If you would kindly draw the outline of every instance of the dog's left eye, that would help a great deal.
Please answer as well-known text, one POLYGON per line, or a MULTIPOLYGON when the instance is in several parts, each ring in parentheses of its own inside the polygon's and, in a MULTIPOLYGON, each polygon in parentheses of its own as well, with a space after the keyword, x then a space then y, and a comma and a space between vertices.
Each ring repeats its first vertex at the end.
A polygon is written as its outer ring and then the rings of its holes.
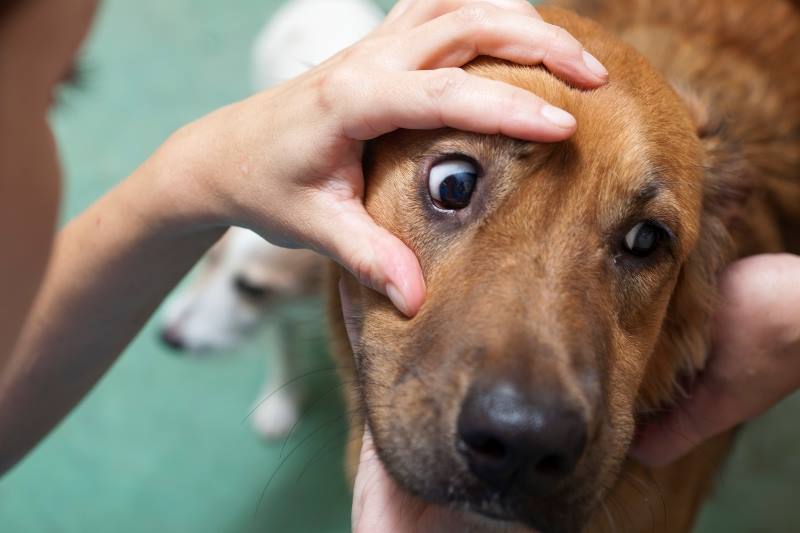
POLYGON ((623 244, 626 251, 638 257, 644 257, 648 256, 654 252, 665 236, 665 230, 653 222, 644 221, 637 224, 625 235, 623 244))
POLYGON ((478 172, 475 165, 465 160, 459 159, 451 159, 436 164, 432 166, 429 173, 428 184, 430 196, 439 207, 450 210, 457 210, 465 208, 469 203, 476 183, 478 172))

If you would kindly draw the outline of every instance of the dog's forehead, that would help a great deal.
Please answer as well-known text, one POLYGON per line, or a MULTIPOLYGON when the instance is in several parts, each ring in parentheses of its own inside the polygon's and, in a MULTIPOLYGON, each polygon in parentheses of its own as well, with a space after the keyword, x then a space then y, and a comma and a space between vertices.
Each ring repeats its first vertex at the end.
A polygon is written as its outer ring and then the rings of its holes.
MULTIPOLYGON (((577 131, 569 140, 551 145, 524 143, 500 137, 484 140, 486 153, 505 152, 510 160, 527 158, 535 162, 537 153, 554 154, 547 161, 548 171, 558 174, 562 180, 578 182, 587 193, 603 195, 607 206, 614 200, 627 200, 664 195, 673 199, 679 198, 687 205, 693 204, 689 197, 698 197, 701 162, 693 124, 686 120, 685 106, 662 78, 650 76, 621 77, 598 89, 582 90, 571 87, 540 68, 529 68, 489 62, 480 64, 474 69, 477 74, 522 87, 567 110, 577 118, 577 131)), ((639 63, 641 69, 650 69, 639 63)), ((531 171, 540 170, 534 166, 531 171)))

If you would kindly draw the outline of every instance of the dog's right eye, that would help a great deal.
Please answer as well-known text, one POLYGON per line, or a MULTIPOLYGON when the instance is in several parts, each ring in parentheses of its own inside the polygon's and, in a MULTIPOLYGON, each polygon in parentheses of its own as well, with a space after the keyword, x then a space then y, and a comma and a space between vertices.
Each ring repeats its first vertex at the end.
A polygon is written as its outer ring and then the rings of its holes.
POLYGON ((239 294, 253 300, 258 300, 262 299, 267 295, 267 291, 266 287, 255 285, 243 276, 237 276, 234 280, 234 286, 239 294))
POLYGON ((655 223, 648 221, 642 221, 631 228, 625 236, 623 244, 626 251, 631 254, 638 257, 646 257, 653 253, 665 237, 665 230, 655 223))
POLYGON ((438 207, 449 210, 457 210, 465 208, 469 203, 477 180, 478 172, 474 164, 462 159, 450 159, 438 163, 432 166, 429 172, 428 185, 431 198, 438 207))

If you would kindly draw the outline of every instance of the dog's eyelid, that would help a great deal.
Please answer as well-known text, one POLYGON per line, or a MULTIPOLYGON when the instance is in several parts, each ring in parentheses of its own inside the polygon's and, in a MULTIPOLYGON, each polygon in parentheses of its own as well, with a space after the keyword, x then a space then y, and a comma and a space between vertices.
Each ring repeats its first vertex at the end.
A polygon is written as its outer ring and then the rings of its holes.
POLYGON ((660 178, 650 176, 639 190, 636 196, 638 202, 646 203, 655 199, 663 192, 664 188, 663 183, 660 178))
POLYGON ((533 142, 521 141, 516 141, 511 146, 511 151, 512 155, 515 160, 526 160, 532 157, 537 153, 536 149, 542 145, 533 142))
POLYGON ((261 286, 253 282, 243 275, 240 274, 234 277, 234 286, 238 292, 246 296, 254 298, 259 298, 264 297, 267 293, 267 287, 261 286))

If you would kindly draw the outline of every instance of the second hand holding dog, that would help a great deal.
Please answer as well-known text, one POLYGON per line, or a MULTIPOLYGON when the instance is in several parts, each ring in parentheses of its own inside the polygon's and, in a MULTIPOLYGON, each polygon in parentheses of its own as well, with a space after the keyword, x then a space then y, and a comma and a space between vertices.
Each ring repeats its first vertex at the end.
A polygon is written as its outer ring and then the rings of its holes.
POLYGON ((761 414, 797 389, 800 377, 800 257, 789 254, 763 254, 742 259, 729 266, 721 277, 720 286, 722 293, 712 335, 713 347, 707 367, 698 377, 686 399, 674 409, 658 417, 643 428, 633 449, 633 456, 642 463, 653 466, 664 466, 678 459, 704 441, 761 414))

